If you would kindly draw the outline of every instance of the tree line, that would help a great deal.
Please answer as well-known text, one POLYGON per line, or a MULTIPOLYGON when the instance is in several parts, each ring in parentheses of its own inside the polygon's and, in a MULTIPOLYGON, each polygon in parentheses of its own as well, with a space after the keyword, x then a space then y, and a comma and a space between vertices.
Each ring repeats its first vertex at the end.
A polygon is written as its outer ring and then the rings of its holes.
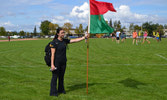
MULTIPOLYGON (((54 35, 56 33, 56 29, 61 26, 57 25, 59 24, 54 24, 47 20, 46 20, 42 22, 41 21, 40 29, 42 33, 42 34, 47 35, 54 35)), ((65 24, 61 27, 68 33, 66 34, 71 35, 72 34, 70 30, 74 30, 75 33, 78 34, 83 34, 84 32, 83 25, 82 24, 78 24, 80 25, 74 29, 73 29, 73 25, 70 23, 63 23, 65 24)))
MULTIPOLYGON (((164 33, 163 29, 167 29, 167 25, 165 25, 167 24, 163 25, 157 23, 155 24, 151 22, 146 22, 141 25, 142 26, 132 23, 130 23, 129 27, 129 31, 131 34, 134 30, 138 30, 139 32, 139 30, 146 31, 146 30, 148 31, 148 35, 151 36, 153 32, 154 31, 158 31, 162 33, 163 35, 164 33)), ((41 24, 40 28, 43 34, 44 33, 46 35, 50 35, 48 34, 52 35, 55 34, 56 30, 59 26, 58 24, 54 24, 46 20, 47 21, 43 21, 41 24)), ((126 27, 121 25, 121 21, 120 20, 112 22, 112 19, 110 19, 109 23, 107 20, 106 23, 108 23, 110 27, 115 29, 115 31, 117 30, 124 31, 122 30, 126 29, 126 27)), ((88 28, 88 26, 84 29, 83 30, 83 26, 82 24, 78 24, 80 25, 74 29, 76 34, 83 34, 85 30, 86 32, 88 28)), ((70 35, 71 34, 70 30, 72 29, 73 25, 70 23, 64 23, 64 25, 62 26, 66 32, 70 35)))
MULTIPOLYGON (((157 24, 150 22, 146 22, 141 25, 139 25, 132 23, 130 23, 129 27, 129 31, 131 34, 134 30, 138 30, 139 32, 139 30, 146 31, 147 30, 148 31, 148 35, 151 36, 152 36, 153 31, 156 32, 154 31, 159 31, 163 36, 164 34, 164 29, 167 29, 167 24, 163 25, 156 23, 157 24)), ((127 28, 124 26, 122 27, 120 20, 116 21, 115 20, 112 24, 112 19, 110 19, 109 24, 109 26, 115 29, 115 31, 118 30, 123 31, 123 30, 127 28)))
POLYGON ((37 33, 36 29, 36 25, 34 28, 34 31, 32 32, 26 32, 22 30, 18 32, 16 31, 5 31, 7 30, 3 27, 0 27, 0 36, 12 36, 17 35, 22 36, 33 37, 31 36, 36 36, 40 33, 37 33))
MULTIPOLYGON (((46 20, 44 21, 42 21, 40 27, 39 27, 41 31, 40 33, 37 32, 36 25, 34 28, 33 32, 29 33, 31 32, 26 32, 22 30, 19 32, 14 31, 12 32, 6 31, 4 27, 0 27, 0 36, 11 36, 15 35, 26 36, 37 36, 41 35, 39 36, 48 35, 54 35, 56 33, 56 29, 59 27, 60 27, 58 24, 51 23, 50 21, 46 20)), ((135 30, 141 30, 145 31, 146 30, 148 31, 148 35, 151 36, 153 32, 154 31, 158 31, 162 33, 163 35, 164 33, 163 29, 167 29, 167 24, 163 25, 156 23, 157 24, 150 22, 146 22, 141 25, 133 24, 135 23, 130 23, 129 28, 129 32, 131 33, 135 30)), ((88 27, 87 25, 85 29, 84 29, 82 24, 78 24, 80 25, 78 26, 74 29, 73 29, 73 25, 70 23, 64 23, 63 27, 62 25, 61 27, 67 32, 68 35, 72 35, 71 31, 69 30, 72 30, 77 34, 83 34, 86 30, 87 32, 88 27)), ((112 22, 112 19, 109 20, 111 21, 106 21, 110 27, 115 29, 115 31, 117 30, 124 31, 122 30, 126 29, 126 27, 121 25, 121 21, 120 20, 112 22)))

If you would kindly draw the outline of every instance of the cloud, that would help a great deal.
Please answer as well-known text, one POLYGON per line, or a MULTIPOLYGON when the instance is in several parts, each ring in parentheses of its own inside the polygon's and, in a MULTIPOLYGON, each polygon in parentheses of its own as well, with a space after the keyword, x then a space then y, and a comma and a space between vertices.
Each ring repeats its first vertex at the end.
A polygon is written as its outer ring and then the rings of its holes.
POLYGON ((51 20, 52 23, 55 23, 60 25, 61 26, 65 25, 63 24, 68 22, 71 23, 73 22, 68 19, 66 19, 62 16, 54 16, 51 20))
POLYGON ((36 27, 37 26, 40 26, 41 24, 41 22, 35 22, 36 27))
MULTIPOLYGON (((21 29, 29 30, 32 32, 34 28, 35 25, 40 27, 41 21, 48 20, 53 23, 60 24, 58 25, 63 26, 64 23, 69 22, 75 27, 79 25, 79 24, 83 24, 84 26, 88 25, 89 7, 88 3, 83 1, 81 2, 85 2, 78 6, 73 6, 73 4, 71 4, 64 0, 60 2, 53 0, 34 0, 36 1, 30 0, 19 0, 21 1, 15 0, 4 0, 0 3, 4 4, 0 6, 4 9, 0 9, 0 17, 1 21, 0 22, 0 26, 4 26, 7 28, 5 29, 15 30, 17 31, 21 29), (32 16, 30 17, 27 16, 32 16), (30 25, 27 24, 32 24, 30 25)), ((134 0, 132 3, 132 0, 123 1, 121 0, 116 0, 118 1, 113 1, 113 4, 116 4, 117 8, 116 7, 117 12, 110 12, 110 11, 104 15, 105 20, 109 20, 108 21, 112 18, 113 21, 117 20, 121 20, 121 24, 128 23, 134 23, 134 24, 138 23, 142 23, 147 21, 151 21, 154 23, 167 23, 166 13, 164 9, 165 9, 165 7, 153 6, 155 4, 158 2, 158 6, 160 4, 167 4, 167 0, 159 0, 159 3, 157 0, 150 1, 138 0, 140 1, 134 0), (152 11, 152 7, 155 9, 157 8, 157 10, 153 10, 152 11), (127 5, 122 5, 122 4, 126 4, 127 5), (121 2, 126 2, 124 3, 121 2), (147 7, 149 6, 150 8, 147 7)), ((79 3, 74 3, 74 4, 78 4, 79 3)), ((72 1, 75 2, 75 0, 72 1)))
POLYGON ((83 24, 83 25, 85 28, 88 24, 88 20, 89 10, 89 6, 87 2, 84 2, 83 5, 79 6, 74 6, 71 12, 70 13, 69 17, 71 17, 73 21, 73 27, 75 27, 79 25, 79 24, 83 24))
POLYGON ((40 18, 38 19, 41 20, 43 21, 44 20, 50 20, 50 17, 45 15, 40 18))
POLYGON ((138 14, 136 13, 131 12, 130 7, 126 5, 122 5, 118 8, 116 8, 117 12, 115 13, 109 12, 104 15, 104 17, 106 17, 108 19, 112 18, 114 20, 119 20, 124 23, 141 23, 149 21, 155 22, 159 22, 160 21, 159 16, 155 15, 138 14))
POLYGON ((17 28, 18 30, 18 27, 20 26, 16 25, 13 24, 9 21, 5 22, 0 22, 0 26, 3 26, 6 30, 7 31, 15 31, 17 28))
POLYGON ((9 21, 5 22, 0 22, 0 26, 1 26, 5 27, 6 31, 15 31, 20 32, 18 31, 24 30, 26 32, 32 32, 34 28, 35 25, 26 24, 20 25, 14 24, 9 21))
POLYGON ((68 23, 72 23, 74 22, 70 20, 65 18, 64 16, 44 16, 39 19, 43 21, 46 20, 47 20, 53 23, 58 24, 60 25, 58 26, 63 26, 64 24, 65 23, 70 22, 68 23))
POLYGON ((10 26, 14 26, 14 24, 13 24, 9 21, 7 22, 2 22, 1 21, 0 26, 5 26, 3 27, 10 26))
POLYGON ((50 16, 52 17, 46 16, 41 17, 39 20, 41 20, 40 22, 34 22, 34 24, 24 24, 18 25, 14 24, 9 21, 5 22, 0 22, 0 26, 6 27, 4 28, 9 31, 9 30, 12 31, 18 31, 18 32, 22 30, 24 30, 26 32, 33 32, 34 27, 36 26, 37 27, 37 31, 40 32, 40 29, 39 28, 41 24, 41 22, 42 21, 47 20, 53 23, 59 24, 61 26, 65 25, 63 24, 67 22, 74 23, 68 19, 67 19, 63 16, 50 16))
POLYGON ((73 8, 71 14, 70 12, 70 16, 74 17, 83 18, 85 19, 88 18, 89 10, 89 6, 87 2, 84 3, 84 4, 80 6, 76 6, 73 8))
MULTIPOLYGON (((122 24, 123 23, 133 23, 137 24, 142 23, 149 21, 152 21, 154 23, 163 23, 164 21, 167 22, 167 19, 165 18, 161 18, 160 16, 156 15, 154 15, 140 14, 132 12, 129 6, 125 5, 120 5, 119 8, 116 8, 117 12, 116 13, 114 12, 110 12, 110 11, 105 14, 104 16, 105 20, 108 20, 108 22, 111 18, 114 22, 116 20, 120 20, 122 24)), ((87 2, 86 1, 83 5, 79 6, 77 6, 73 7, 72 11, 70 12, 70 16, 75 17, 73 18, 77 19, 77 22, 73 21, 76 23, 74 24, 79 23, 87 23, 88 21, 89 10, 89 6, 87 2)))

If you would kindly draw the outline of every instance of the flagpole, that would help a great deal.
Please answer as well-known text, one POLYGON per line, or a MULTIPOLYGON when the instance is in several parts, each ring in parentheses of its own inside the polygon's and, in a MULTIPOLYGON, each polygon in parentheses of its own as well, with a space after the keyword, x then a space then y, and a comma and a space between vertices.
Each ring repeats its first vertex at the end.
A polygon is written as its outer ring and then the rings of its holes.
POLYGON ((89 37, 87 40, 87 81, 86 85, 87 89, 87 95, 88 93, 88 69, 89 57, 89 37))
MULTIPOLYGON (((87 95, 88 93, 88 70, 89 56, 89 37, 90 33, 100 33, 104 32, 100 30, 101 31, 93 31, 96 30, 96 27, 94 28, 93 26, 93 29, 91 25, 90 27, 90 23, 92 25, 91 23, 96 24, 100 24, 98 25, 103 24, 105 23, 101 21, 96 20, 100 23, 94 23, 96 19, 96 15, 102 15, 107 12, 103 12, 105 11, 109 11, 108 10, 116 12, 116 11, 113 6, 112 3, 103 2, 99 2, 95 0, 89 0, 89 15, 88 30, 87 34, 88 32, 87 47, 87 83, 86 81, 87 95), (95 16, 95 20, 93 22, 90 18, 92 17, 95 16), (103 5, 104 5, 103 9, 101 9, 99 8, 103 5)), ((106 32, 112 31, 106 28, 106 32)), ((102 25, 101 28, 102 28, 106 25, 102 25)), ((104 19, 102 16, 103 20, 104 20, 104 19)), ((99 26, 97 27, 98 29, 99 27, 99 26)), ((108 26, 107 26, 107 27, 111 28, 108 26)))
POLYGON ((90 0, 88 0, 89 2, 89 14, 88 27, 87 33, 88 37, 87 42, 87 80, 86 85, 87 93, 88 95, 88 71, 89 57, 89 41, 90 27, 90 0))

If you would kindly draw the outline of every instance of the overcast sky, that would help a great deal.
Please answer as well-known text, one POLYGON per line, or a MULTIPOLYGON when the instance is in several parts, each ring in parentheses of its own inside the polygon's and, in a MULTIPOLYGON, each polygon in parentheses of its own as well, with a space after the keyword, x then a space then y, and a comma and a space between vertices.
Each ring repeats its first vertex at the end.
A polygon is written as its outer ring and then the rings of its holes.
MULTIPOLYGON (((69 22, 74 25, 73 26, 74 28, 80 24, 82 24, 86 26, 88 22, 88 16, 89 12, 88 5, 88 0, 0 0, 1 4, 0 9, 0 27, 3 26, 8 31, 18 31, 23 30, 27 32, 32 32, 36 24, 38 32, 40 31, 39 28, 41 21, 48 20, 52 22, 52 23, 56 23, 60 25, 61 27, 65 22, 69 22)), ((141 25, 142 23, 147 21, 151 21, 154 23, 167 24, 167 0, 115 0, 97 0, 99 1, 103 1, 113 3, 114 7, 117 11, 116 13, 114 12, 109 12, 104 15, 105 20, 109 20, 112 18, 113 21, 117 20, 121 20, 122 25, 128 26, 130 24, 128 23, 133 23, 141 25)))

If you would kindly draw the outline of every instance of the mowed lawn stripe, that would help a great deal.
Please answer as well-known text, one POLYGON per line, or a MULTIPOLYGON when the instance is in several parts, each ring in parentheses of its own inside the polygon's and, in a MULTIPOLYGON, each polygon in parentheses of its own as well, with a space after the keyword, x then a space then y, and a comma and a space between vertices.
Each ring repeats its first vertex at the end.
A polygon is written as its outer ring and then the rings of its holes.
MULTIPOLYGON (((86 91, 86 43, 83 41, 79 43, 69 44, 67 52, 67 65, 65 77, 65 87, 67 94, 65 95, 59 95, 58 99, 61 100, 127 100, 163 100, 167 99, 167 83, 167 73, 166 60, 156 55, 157 54, 167 58, 167 51, 167 39, 162 39, 162 42, 157 43, 154 39, 149 39, 151 42, 151 44, 144 44, 132 45, 132 39, 126 39, 125 43, 116 44, 116 42, 109 39, 90 39, 89 58, 89 93, 87 96, 86 91)), ((43 59, 44 55, 44 49, 47 44, 50 40, 32 40, 30 41, 20 41, 4 42, 0 42, 0 99, 3 100, 54 100, 58 98, 54 97, 50 97, 49 94, 51 77, 51 73, 45 63, 43 59)))

